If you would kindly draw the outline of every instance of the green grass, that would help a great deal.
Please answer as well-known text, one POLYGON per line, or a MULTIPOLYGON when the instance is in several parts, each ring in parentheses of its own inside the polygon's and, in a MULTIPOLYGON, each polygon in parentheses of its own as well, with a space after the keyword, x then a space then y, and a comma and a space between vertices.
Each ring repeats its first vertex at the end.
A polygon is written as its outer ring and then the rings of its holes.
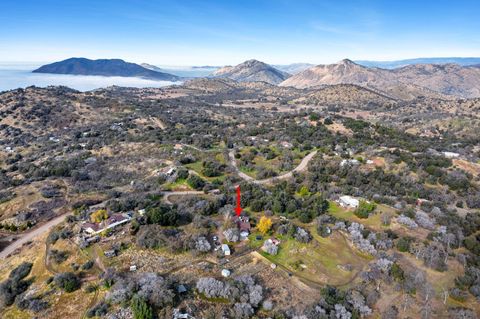
POLYGON ((278 254, 274 256, 261 252, 267 259, 274 263, 279 264, 285 267, 290 271, 304 278, 320 283, 336 285, 342 285, 347 283, 354 277, 356 273, 362 270, 364 265, 368 263, 368 259, 352 250, 340 233, 335 232, 331 237, 324 238, 312 233, 314 239, 309 243, 300 243, 291 238, 280 238, 281 242, 278 254), (344 271, 337 266, 349 264, 352 266, 352 271, 344 271), (305 268, 299 267, 299 263, 305 265, 305 268))
POLYGON ((201 299, 209 302, 218 303, 228 304, 231 302, 226 298, 217 297, 215 298, 210 298, 204 295, 204 294, 197 291, 196 290, 196 295, 201 299))
POLYGON ((330 215, 340 219, 348 220, 348 221, 360 223, 374 230, 378 231, 387 229, 390 227, 384 225, 381 220, 381 216, 382 212, 388 211, 393 213, 394 209, 384 205, 377 205, 376 211, 367 218, 363 219, 356 216, 353 209, 345 209, 333 201, 329 201, 330 206, 328 211, 330 215))
POLYGON ((164 187, 167 190, 174 190, 180 186, 185 187, 185 186, 191 189, 191 188, 188 184, 186 179, 178 179, 174 182, 165 184, 164 187))

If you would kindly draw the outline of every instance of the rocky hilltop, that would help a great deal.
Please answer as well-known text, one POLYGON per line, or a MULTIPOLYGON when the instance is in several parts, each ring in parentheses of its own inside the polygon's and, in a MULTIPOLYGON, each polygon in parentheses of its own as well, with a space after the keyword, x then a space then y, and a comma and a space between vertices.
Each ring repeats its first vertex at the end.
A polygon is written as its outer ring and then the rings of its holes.
POLYGON ((227 78, 241 82, 266 82, 272 84, 277 84, 287 79, 290 75, 287 73, 279 70, 265 63, 255 60, 249 60, 235 66, 226 66, 215 71, 212 74, 213 77, 227 78))
POLYGON ((439 65, 435 64, 425 64, 411 65, 391 70, 387 69, 365 67, 346 59, 335 64, 323 65, 318 65, 297 74, 280 83, 281 86, 292 86, 298 88, 309 88, 323 85, 346 84, 354 84, 382 91, 396 98, 407 99, 422 96, 445 98, 449 96, 464 98, 471 98, 480 96, 480 68, 476 66, 462 66, 454 64, 439 65))

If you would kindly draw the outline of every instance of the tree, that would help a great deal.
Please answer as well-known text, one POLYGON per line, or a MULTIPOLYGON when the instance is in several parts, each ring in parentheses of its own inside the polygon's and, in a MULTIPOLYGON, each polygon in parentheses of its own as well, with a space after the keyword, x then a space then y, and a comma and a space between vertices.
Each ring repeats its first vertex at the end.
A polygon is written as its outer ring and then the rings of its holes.
POLYGON ((72 292, 80 288, 81 284, 80 280, 74 273, 70 272, 65 272, 67 273, 62 273, 55 276, 54 280, 55 284, 66 292, 72 292))
POLYGON ((265 216, 262 216, 257 226, 257 229, 264 235, 266 235, 270 230, 272 226, 272 220, 269 218, 265 216))
POLYGON ((187 180, 188 185, 194 189, 198 190, 203 188, 205 185, 205 181, 200 177, 196 175, 192 174, 187 180))
POLYGON ((153 317, 153 310, 150 305, 149 305, 145 299, 138 296, 134 296, 131 301, 130 306, 132 310, 134 318, 135 319, 152 319, 153 317))
POLYGON ((108 218, 108 214, 106 210, 104 209, 100 209, 91 214, 91 221, 95 223, 99 223, 108 218))
POLYGON ((376 204, 374 203, 370 203, 364 200, 359 201, 359 205, 355 211, 354 212, 355 215, 360 218, 368 218, 369 214, 373 212, 375 210, 376 206, 376 204))
POLYGON ((310 193, 307 187, 305 185, 301 187, 299 191, 299 195, 303 197, 305 197, 309 195, 310 195, 310 193))

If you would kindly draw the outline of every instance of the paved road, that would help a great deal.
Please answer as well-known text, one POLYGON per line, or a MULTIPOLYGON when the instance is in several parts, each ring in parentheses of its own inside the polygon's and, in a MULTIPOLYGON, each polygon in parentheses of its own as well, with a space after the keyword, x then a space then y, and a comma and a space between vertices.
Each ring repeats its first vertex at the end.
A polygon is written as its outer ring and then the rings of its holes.
POLYGON ((248 175, 242 172, 238 169, 233 150, 229 152, 230 165, 236 169, 237 173, 240 177, 246 181, 258 184, 269 184, 274 182, 280 180, 288 179, 292 177, 294 172, 300 172, 305 170, 310 160, 317 154, 317 150, 313 151, 304 157, 299 165, 291 171, 286 173, 279 176, 274 177, 260 180, 255 179, 248 175))
POLYGON ((18 248, 22 247, 26 243, 33 240, 33 239, 47 231, 51 228, 55 226, 64 221, 66 216, 70 215, 72 213, 68 213, 59 216, 36 228, 27 233, 22 234, 19 238, 8 246, 2 251, 0 253, 0 258, 4 259, 18 248))

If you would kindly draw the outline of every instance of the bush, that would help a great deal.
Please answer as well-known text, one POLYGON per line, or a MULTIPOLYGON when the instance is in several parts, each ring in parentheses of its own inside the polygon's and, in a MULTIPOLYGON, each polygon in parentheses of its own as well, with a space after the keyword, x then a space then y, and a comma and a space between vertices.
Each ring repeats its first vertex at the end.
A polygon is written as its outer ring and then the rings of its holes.
POLYGON ((360 218, 368 218, 370 213, 371 213, 375 210, 376 206, 376 204, 367 202, 368 201, 361 200, 358 207, 357 208, 354 212, 355 215, 360 218))
POLYGON ((414 238, 408 237, 401 237, 397 242, 397 246, 396 244, 397 249, 401 252, 408 252, 410 249, 410 244, 412 243, 413 239, 414 238))
POLYGON ((151 306, 149 305, 145 299, 138 296, 134 296, 131 301, 130 306, 132 310, 134 319, 152 319, 153 317, 153 310, 151 306))
POLYGON ((88 318, 97 317, 101 317, 108 313, 108 304, 102 301, 93 307, 87 310, 86 317, 88 318))
POLYGON ((54 281, 55 284, 66 292, 71 292, 75 291, 79 289, 81 285, 80 279, 74 273, 70 272, 65 272, 67 273, 62 273, 55 276, 54 281))
POLYGON ((88 270, 92 268, 94 264, 94 261, 90 260, 88 261, 81 266, 82 270, 88 270))
POLYGON ((196 175, 192 174, 187 180, 188 185, 194 189, 198 190, 203 189, 204 185, 205 187, 205 182, 203 179, 196 175))

